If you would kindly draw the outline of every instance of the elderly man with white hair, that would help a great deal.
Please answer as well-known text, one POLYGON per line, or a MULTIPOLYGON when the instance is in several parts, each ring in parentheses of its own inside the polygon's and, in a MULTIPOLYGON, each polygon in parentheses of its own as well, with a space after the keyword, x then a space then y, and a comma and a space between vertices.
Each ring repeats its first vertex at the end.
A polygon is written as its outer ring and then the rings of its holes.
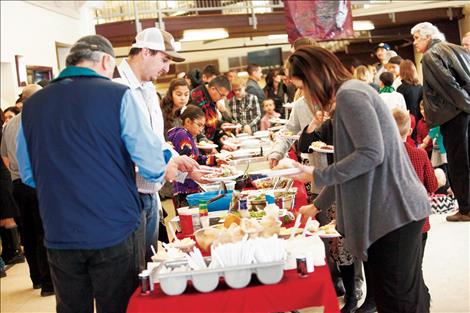
POLYGON ((470 55, 463 47, 446 42, 443 34, 432 23, 424 22, 416 25, 411 30, 414 40, 413 44, 418 52, 424 53, 422 61, 423 75, 423 94, 426 123, 429 128, 440 126, 448 159, 450 183, 459 205, 459 213, 446 217, 447 221, 457 222, 462 221, 470 221, 470 93, 470 55))

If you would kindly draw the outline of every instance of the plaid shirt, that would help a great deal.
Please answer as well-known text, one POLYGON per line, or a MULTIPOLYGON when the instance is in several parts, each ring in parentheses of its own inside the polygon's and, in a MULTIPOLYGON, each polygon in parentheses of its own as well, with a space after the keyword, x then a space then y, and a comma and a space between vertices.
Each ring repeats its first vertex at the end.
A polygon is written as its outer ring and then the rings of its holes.
MULTIPOLYGON (((436 191, 438 187, 437 179, 434 173, 434 170, 428 157, 426 152, 422 150, 415 147, 407 142, 404 143, 404 144, 409 157, 412 164, 418 177, 423 184, 426 189, 428 193, 432 193, 436 191)), ((429 231, 430 227, 428 216, 423 227, 422 233, 429 231)))
POLYGON ((258 128, 258 124, 261 119, 261 112, 257 97, 254 95, 246 93, 244 97, 239 100, 234 97, 228 102, 228 106, 232 115, 233 122, 237 122, 243 125, 249 125, 254 133, 258 128))

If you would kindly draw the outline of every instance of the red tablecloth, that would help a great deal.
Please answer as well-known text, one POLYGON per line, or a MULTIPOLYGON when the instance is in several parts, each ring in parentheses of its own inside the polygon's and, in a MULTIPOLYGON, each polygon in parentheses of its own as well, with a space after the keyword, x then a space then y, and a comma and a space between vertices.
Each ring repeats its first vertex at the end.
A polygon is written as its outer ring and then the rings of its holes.
POLYGON ((265 285, 255 282, 254 278, 248 287, 240 289, 231 289, 221 282, 215 291, 208 293, 199 293, 189 286, 183 294, 178 296, 166 296, 157 285, 153 294, 141 296, 139 288, 132 296, 127 307, 127 313, 148 312, 274 312, 283 312, 310 307, 324 307, 324 313, 339 312, 339 306, 327 266, 316 267, 314 272, 305 278, 299 278, 295 270, 286 271, 281 282, 275 285, 265 285))

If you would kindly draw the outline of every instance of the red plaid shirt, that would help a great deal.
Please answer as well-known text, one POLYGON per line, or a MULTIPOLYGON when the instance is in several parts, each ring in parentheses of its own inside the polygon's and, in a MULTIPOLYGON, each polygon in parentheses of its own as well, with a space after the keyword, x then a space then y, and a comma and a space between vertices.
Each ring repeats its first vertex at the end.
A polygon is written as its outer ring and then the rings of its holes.
MULTIPOLYGON (((437 190, 438 186, 437 180, 434 173, 434 170, 428 157, 426 152, 422 150, 415 147, 407 142, 404 143, 404 144, 409 157, 412 164, 418 177, 423 184, 426 189, 428 193, 432 193, 437 190)), ((426 218, 426 220, 422 230, 423 233, 429 231, 430 227, 429 218, 426 218)))

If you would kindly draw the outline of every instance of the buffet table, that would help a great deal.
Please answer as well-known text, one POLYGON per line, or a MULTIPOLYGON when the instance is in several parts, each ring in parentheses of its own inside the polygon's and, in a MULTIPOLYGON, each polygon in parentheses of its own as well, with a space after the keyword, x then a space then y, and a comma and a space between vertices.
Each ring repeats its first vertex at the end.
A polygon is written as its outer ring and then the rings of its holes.
POLYGON ((189 285, 187 289, 181 296, 166 296, 156 283, 154 293, 144 296, 140 295, 140 289, 136 290, 130 299, 127 310, 128 313, 149 312, 285 312, 310 307, 323 307, 325 313, 339 312, 339 305, 327 265, 320 267, 315 267, 315 271, 304 278, 299 278, 295 270, 285 271, 283 279, 279 284, 271 285, 261 285, 253 276, 251 284, 247 287, 240 289, 232 289, 221 283, 215 291, 208 293, 199 293, 189 285))

